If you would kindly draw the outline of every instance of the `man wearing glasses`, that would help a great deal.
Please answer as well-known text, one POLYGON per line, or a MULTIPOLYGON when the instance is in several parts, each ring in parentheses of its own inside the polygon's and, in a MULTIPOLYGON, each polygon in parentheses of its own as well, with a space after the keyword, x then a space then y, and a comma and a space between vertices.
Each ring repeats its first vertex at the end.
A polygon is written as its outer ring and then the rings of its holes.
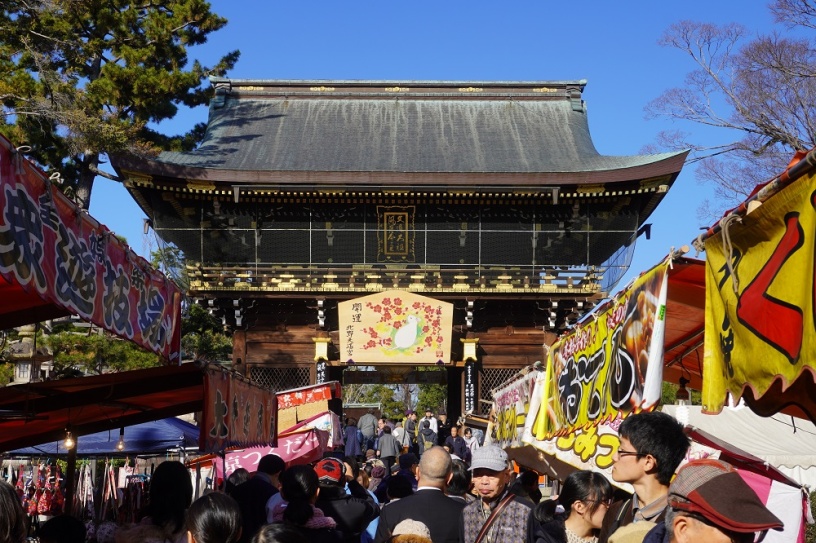
POLYGON ((690 442, 683 430, 683 425, 667 414, 660 412, 649 412, 631 415, 624 420, 619 429, 620 446, 613 458, 612 478, 616 481, 631 484, 635 492, 631 498, 616 502, 608 511, 599 535, 598 543, 607 543, 608 537, 622 526, 642 521, 657 523, 663 521, 666 513, 669 484, 679 464, 684 458, 690 442))
POLYGON ((769 529, 781 530, 784 524, 765 507, 756 494, 731 465, 719 460, 706 459, 689 462, 680 469, 669 490, 668 499, 669 508, 664 523, 659 524, 647 534, 644 543, 681 543, 694 542, 717 543, 749 543, 762 540, 769 529))

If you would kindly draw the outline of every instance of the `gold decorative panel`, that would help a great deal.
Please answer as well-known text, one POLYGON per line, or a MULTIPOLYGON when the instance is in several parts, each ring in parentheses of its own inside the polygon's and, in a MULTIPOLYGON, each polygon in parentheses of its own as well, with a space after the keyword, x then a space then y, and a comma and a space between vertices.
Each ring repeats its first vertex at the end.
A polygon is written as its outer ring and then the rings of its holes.
POLYGON ((415 228, 414 223, 416 211, 415 206, 377 206, 378 228, 377 232, 378 240, 378 262, 415 262, 415 228))

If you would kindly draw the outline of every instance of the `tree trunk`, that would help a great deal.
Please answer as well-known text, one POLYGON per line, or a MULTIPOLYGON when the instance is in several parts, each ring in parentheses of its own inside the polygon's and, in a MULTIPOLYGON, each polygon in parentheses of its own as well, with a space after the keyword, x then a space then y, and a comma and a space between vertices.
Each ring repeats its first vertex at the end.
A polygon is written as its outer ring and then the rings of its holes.
POLYGON ((79 178, 76 189, 77 204, 84 210, 89 210, 91 201, 91 196, 94 182, 96 175, 93 170, 98 167, 99 161, 99 153, 88 153, 80 163, 79 178))

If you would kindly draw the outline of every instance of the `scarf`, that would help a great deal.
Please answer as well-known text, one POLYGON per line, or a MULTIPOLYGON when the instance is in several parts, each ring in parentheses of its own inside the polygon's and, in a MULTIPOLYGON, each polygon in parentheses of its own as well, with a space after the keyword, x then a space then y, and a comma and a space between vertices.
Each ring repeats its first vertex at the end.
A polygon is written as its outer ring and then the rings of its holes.
MULTIPOLYGON (((309 529, 317 529, 328 528, 335 529, 337 525, 335 520, 333 518, 325 516, 324 512, 318 508, 312 506, 313 515, 305 524, 299 527, 309 529)), ((281 502, 274 507, 272 513, 272 518, 274 523, 284 522, 284 512, 287 506, 287 502, 281 502)))

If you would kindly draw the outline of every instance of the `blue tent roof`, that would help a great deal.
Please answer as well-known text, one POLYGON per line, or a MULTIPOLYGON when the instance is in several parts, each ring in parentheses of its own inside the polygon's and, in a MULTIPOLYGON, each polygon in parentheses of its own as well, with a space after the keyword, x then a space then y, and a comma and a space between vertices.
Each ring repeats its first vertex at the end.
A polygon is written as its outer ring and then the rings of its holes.
MULTIPOLYGON (((119 451, 115 448, 119 438, 119 430, 115 429, 77 437, 77 454, 81 456, 139 454, 159 453, 175 447, 198 447, 199 437, 199 427, 176 418, 173 417, 126 427, 124 433, 125 447, 123 451, 119 451)), ((57 441, 11 451, 7 454, 14 455, 58 455, 67 453, 62 441, 57 441)))

